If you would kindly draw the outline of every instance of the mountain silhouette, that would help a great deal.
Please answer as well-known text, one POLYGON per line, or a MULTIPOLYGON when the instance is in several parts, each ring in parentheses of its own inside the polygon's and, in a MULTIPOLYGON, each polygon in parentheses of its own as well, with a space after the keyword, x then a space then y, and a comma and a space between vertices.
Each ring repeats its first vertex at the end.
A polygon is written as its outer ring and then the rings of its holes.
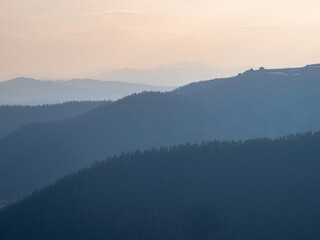
POLYGON ((143 84, 130 83, 114 81, 103 81, 88 79, 76 79, 63 81, 59 80, 53 81, 42 81, 29 78, 17 78, 4 82, 0 82, 0 105, 30 105, 49 104, 60 103, 68 101, 86 101, 90 100, 93 101, 116 100, 128 95, 145 91, 168 91, 173 89, 174 87, 155 86, 143 84))
POLYGON ((299 239, 317 239, 320 234, 319 205, 320 195, 318 189, 320 165, 320 133, 293 135, 273 140, 267 138, 250 140, 243 142, 212 142, 195 145, 191 144, 143 151, 136 151, 112 158, 59 180, 53 185, 33 194, 22 201, 0 210, 0 238, 4 240, 55 239, 63 240, 78 239, 116 239, 120 240, 133 239, 166 239, 170 240, 213 239, 238 240, 245 239, 252 240, 259 239, 263 240, 276 239, 286 240, 299 239))
POLYGON ((57 121, 74 117, 99 106, 104 105, 108 103, 107 101, 87 101, 83 102, 68 102, 61 104, 46 105, 30 106, 16 106, 18 105, 10 106, 8 105, 0 106, 0 138, 2 138, 11 132, 19 128, 24 125, 32 123, 40 122, 53 121, 57 121))
POLYGON ((251 70, 232 78, 210 80, 191 84, 168 93, 148 92, 132 95, 107 105, 98 107, 75 118, 55 123, 30 124, 0 140, 0 199, 9 200, 21 197, 53 182, 58 178, 68 173, 90 165, 95 162, 122 152, 185 143, 198 143, 203 141, 218 140, 246 139, 258 137, 269 137, 274 138, 292 133, 301 133, 307 131, 316 131, 320 129, 320 65, 311 65, 303 68, 289 69, 277 69, 267 70, 262 68, 256 71, 251 70))
POLYGON ((209 79, 217 77, 227 77, 235 75, 241 71, 242 71, 246 68, 228 69, 224 69, 211 66, 203 63, 195 62, 178 62, 173 64, 163 65, 149 69, 131 69, 131 68, 115 70, 109 70, 92 75, 92 78, 107 81, 123 81, 136 82, 148 84, 151 82, 158 85, 173 86, 180 86, 195 81, 195 79, 200 80, 209 79))

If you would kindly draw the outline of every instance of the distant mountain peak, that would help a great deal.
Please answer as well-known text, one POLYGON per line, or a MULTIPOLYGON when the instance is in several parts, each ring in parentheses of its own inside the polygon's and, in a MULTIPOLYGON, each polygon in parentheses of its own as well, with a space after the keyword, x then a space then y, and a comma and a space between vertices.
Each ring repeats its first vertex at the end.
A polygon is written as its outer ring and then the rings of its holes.
POLYGON ((32 78, 24 77, 18 77, 7 81, 8 82, 28 82, 26 81, 30 82, 33 82, 38 81, 32 78))
POLYGON ((90 100, 94 101, 109 100, 116 100, 132 94, 147 91, 171 91, 175 87, 158 86, 142 84, 122 82, 118 81, 106 81, 87 79, 57 80, 52 81, 48 80, 44 81, 25 77, 20 77, 4 82, 0 82, 0 105, 32 105, 47 104, 60 103, 68 101, 83 101, 90 100))

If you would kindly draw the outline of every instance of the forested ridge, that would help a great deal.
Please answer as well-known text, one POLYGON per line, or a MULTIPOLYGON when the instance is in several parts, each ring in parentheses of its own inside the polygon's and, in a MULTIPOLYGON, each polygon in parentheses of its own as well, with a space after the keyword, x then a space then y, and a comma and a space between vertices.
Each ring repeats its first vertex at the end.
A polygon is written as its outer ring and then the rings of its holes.
POLYGON ((57 239, 61 240, 82 239, 228 239, 232 240, 243 239, 279 239, 283 240, 304 239, 318 239, 320 235, 320 192, 318 191, 320 179, 320 133, 308 133, 299 135, 292 135, 273 140, 266 138, 255 139, 242 142, 238 141, 224 142, 217 141, 199 144, 190 144, 150 150, 124 153, 65 177, 54 184, 0 211, 0 238, 4 240, 19 239, 57 239))
POLYGON ((217 140, 248 139, 259 137, 266 137, 275 138, 293 133, 302 133, 308 131, 320 131, 320 68, 317 64, 295 69, 260 69, 256 71, 252 70, 231 78, 210 80, 188 85, 171 92, 162 93, 156 92, 145 92, 128 96, 122 99, 100 107, 72 119, 53 123, 42 123, 26 126, 4 138, 0 140, 0 199, 9 200, 16 199, 54 182, 58 178, 64 175, 90 165, 94 162, 124 151, 131 151, 137 149, 145 150, 154 147, 167 146, 186 143, 199 143, 203 141, 217 140))
POLYGON ((44 122, 51 122, 66 119, 72 118, 97 107, 108 103, 108 101, 85 101, 79 102, 73 101, 75 102, 69 102, 57 104, 50 104, 34 106, 12 105, 4 105, 0 106, 0 138, 2 138, 26 124, 44 122))

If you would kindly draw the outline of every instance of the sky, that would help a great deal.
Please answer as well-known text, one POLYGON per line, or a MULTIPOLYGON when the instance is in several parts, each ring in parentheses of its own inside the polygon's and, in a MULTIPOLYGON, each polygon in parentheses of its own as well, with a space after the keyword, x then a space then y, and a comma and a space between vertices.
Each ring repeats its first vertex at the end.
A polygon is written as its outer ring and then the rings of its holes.
POLYGON ((0 78, 15 74, 65 78, 80 77, 87 73, 96 69, 145 68, 153 68, 159 65, 184 61, 199 62, 222 68, 235 68, 247 66, 274 68, 301 66, 320 62, 320 0, 196 0, 141 0, 137 1, 127 0, 0 0, 0 78))

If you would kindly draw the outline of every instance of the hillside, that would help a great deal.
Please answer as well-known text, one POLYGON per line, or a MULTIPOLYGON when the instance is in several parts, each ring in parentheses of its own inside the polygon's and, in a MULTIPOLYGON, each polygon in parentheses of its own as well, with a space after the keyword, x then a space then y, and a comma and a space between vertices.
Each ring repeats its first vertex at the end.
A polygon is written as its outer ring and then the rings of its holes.
POLYGON ((131 94, 146 91, 168 91, 173 89, 174 87, 155 86, 143 84, 130 83, 114 81, 103 81, 88 79, 76 79, 64 81, 59 80, 53 81, 42 81, 29 78, 17 78, 4 82, 0 82, 0 105, 31 105, 48 104, 61 103, 69 101, 89 101, 87 100, 95 101, 116 100, 131 94))
POLYGON ((294 135, 274 140, 265 138, 242 142, 212 142, 199 145, 186 145, 142 152, 138 151, 112 158, 64 178, 53 185, 19 202, 0 211, 0 238, 4 240, 28 239, 58 239, 62 240, 81 239, 186 239, 266 240, 273 239, 289 240, 296 239, 318 239, 320 232, 320 222, 319 215, 320 193, 318 189, 320 165, 320 133, 314 134, 294 135))
POLYGON ((95 102, 89 101, 84 102, 69 102, 61 104, 46 105, 30 106, 11 106, 7 105, 3 106, 0 106, 0 138, 4 137, 11 132, 21 127, 26 124, 41 122, 55 121, 72 118, 97 107, 109 103, 106 101, 99 101, 95 102))
POLYGON ((168 93, 157 93, 151 92, 132 95, 107 105, 99 107, 76 118, 57 123, 35 124, 23 128, 0 141, 0 198, 5 200, 16 199, 37 189, 55 181, 59 177, 89 165, 106 157, 126 151, 178 144, 189 142, 194 143, 216 139, 220 140, 243 139, 259 137, 269 137, 273 138, 293 133, 320 130, 320 69, 318 64, 297 69, 251 70, 232 78, 220 79, 191 84, 168 93))

